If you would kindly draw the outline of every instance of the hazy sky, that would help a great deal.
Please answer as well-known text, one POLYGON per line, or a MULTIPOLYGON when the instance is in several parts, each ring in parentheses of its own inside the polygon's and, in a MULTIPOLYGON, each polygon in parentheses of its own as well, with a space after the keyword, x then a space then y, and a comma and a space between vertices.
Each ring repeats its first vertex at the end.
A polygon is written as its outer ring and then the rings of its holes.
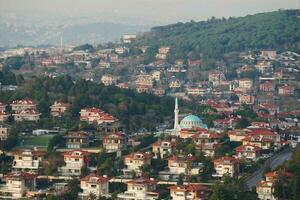
POLYGON ((219 17, 224 16, 241 16, 260 12, 277 10, 281 8, 296 8, 297 4, 300 0, 0 0, 0 14, 21 14, 42 13, 45 15, 63 15, 71 17, 81 17, 79 16, 97 17, 101 20, 106 21, 115 21, 135 24, 146 23, 170 23, 180 21, 188 21, 192 19, 197 20, 195 21, 206 19, 211 16, 215 16, 219 17))

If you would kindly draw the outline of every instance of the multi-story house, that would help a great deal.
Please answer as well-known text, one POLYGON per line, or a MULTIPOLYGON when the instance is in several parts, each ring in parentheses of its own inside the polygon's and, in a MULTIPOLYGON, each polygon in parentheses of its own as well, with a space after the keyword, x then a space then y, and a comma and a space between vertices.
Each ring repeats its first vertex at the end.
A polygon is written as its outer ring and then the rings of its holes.
POLYGON ((103 136, 103 146, 107 152, 114 152, 122 150, 126 147, 126 143, 127 143, 126 139, 126 135, 122 132, 114 132, 116 133, 108 134, 103 136))
POLYGON ((236 157, 240 159, 242 159, 254 161, 258 160, 260 156, 260 147, 255 146, 253 145, 248 144, 240 146, 235 149, 236 153, 236 157))
POLYGON ((206 132, 202 132, 202 133, 194 135, 192 138, 196 145, 196 149, 201 151, 204 152, 205 156, 212 157, 215 155, 215 152, 219 146, 220 140, 222 137, 222 136, 216 133, 206 132))
POLYGON ((176 156, 174 155, 169 158, 168 159, 168 170, 166 171, 162 171, 159 173, 159 177, 164 180, 168 180, 173 179, 171 180, 176 180, 179 178, 180 174, 183 174, 187 176, 189 175, 193 176, 194 175, 199 175, 203 169, 203 164, 198 162, 197 162, 195 157, 189 154, 190 155, 184 156, 186 155, 180 155, 176 156))
POLYGON ((78 150, 74 150, 72 151, 64 152, 63 157, 64 155, 64 158, 65 166, 59 167, 58 170, 62 176, 80 176, 81 174, 81 170, 83 166, 87 166, 88 164, 88 152, 86 151, 78 150))
POLYGON ((271 72, 273 68, 272 69, 272 64, 271 62, 261 61, 262 62, 258 62, 255 66, 255 67, 260 73, 264 74, 268 72, 271 72))
POLYGON ((4 111, 0 111, 0 122, 4 122, 7 121, 10 115, 11 114, 9 114, 4 111))
POLYGON ((59 102, 55 101, 53 105, 50 106, 51 111, 51 115, 54 117, 59 117, 61 116, 67 111, 70 106, 71 105, 67 103, 59 102))
POLYGON ((220 83, 226 80, 226 78, 223 72, 219 71, 213 71, 209 73, 208 77, 209 81, 213 83, 213 86, 218 86, 222 84, 220 83))
POLYGON ((137 37, 136 35, 130 34, 126 34, 122 36, 122 41, 124 44, 128 44, 135 40, 137 37))
POLYGON ((169 83, 169 88, 172 89, 176 89, 181 88, 181 84, 180 80, 176 80, 178 79, 174 80, 171 80, 169 83))
POLYGON ((161 60, 165 60, 166 59, 168 54, 170 50, 170 47, 166 46, 163 46, 158 49, 158 53, 156 54, 156 58, 161 60))
POLYGON ((159 199, 159 193, 157 192, 156 191, 157 182, 151 179, 138 178, 136 179, 135 179, 126 183, 127 185, 127 191, 126 191, 123 193, 118 194, 117 197, 118 200, 152 200, 159 199))
POLYGON ((277 56, 277 54, 275 50, 262 50, 260 56, 260 58, 268 60, 275 60, 277 56))
POLYGON ((276 85, 274 81, 266 81, 262 83, 261 83, 259 87, 260 87, 260 91, 265 92, 273 92, 275 91, 275 87, 276 85))
POLYGON ((5 185, 0 185, 0 199, 21 199, 22 197, 26 197, 26 193, 30 191, 32 191, 36 189, 36 179, 37 175, 35 174, 28 173, 24 172, 18 172, 16 173, 10 173, 5 175, 4 177, 5 183, 6 181, 5 185))
POLYGON ((260 181, 256 187, 256 192, 258 195, 258 199, 261 200, 277 200, 277 199, 274 195, 274 183, 270 181, 266 181, 262 180, 263 181, 260 181))
POLYGON ((122 170, 124 171, 124 174, 130 174, 133 170, 137 175, 141 174, 141 172, 140 168, 145 165, 149 165, 151 164, 152 154, 151 152, 144 152, 146 153, 140 152, 135 152, 137 153, 132 153, 128 155, 124 156, 124 164, 125 164, 127 168, 122 170))
POLYGON ((87 147, 89 143, 89 138, 88 133, 81 131, 77 132, 70 132, 66 135, 64 137, 66 141, 66 147, 69 149, 78 149, 83 147, 87 147))
POLYGON ((172 198, 172 200, 207 200, 208 198, 209 192, 209 188, 200 184, 187 184, 185 185, 175 185, 170 187, 170 195, 172 198))
POLYGON ((35 150, 31 150, 27 149, 27 150, 16 151, 12 153, 14 158, 12 168, 17 171, 21 170, 22 171, 37 171, 42 167, 42 163, 44 159, 46 153, 45 151, 35 150))
POLYGON ((242 104, 253 105, 255 101, 255 97, 253 95, 245 94, 240 94, 238 95, 239 99, 239 103, 242 104))
POLYGON ((174 153, 174 151, 176 147, 176 143, 172 141, 160 140, 152 144, 152 151, 157 157, 158 155, 162 158, 164 158, 174 153))
POLYGON ((117 78, 115 76, 111 75, 103 75, 101 78, 101 82, 106 86, 115 85, 117 82, 117 78))
POLYGON ((38 105, 31 100, 15 100, 17 101, 13 101, 10 105, 13 111, 18 112, 16 111, 31 110, 36 110, 36 106, 38 105))
POLYGON ((15 113, 13 115, 15 121, 38 121, 40 118, 41 113, 40 113, 35 110, 23 110, 19 111, 15 111, 15 113))
POLYGON ((139 85, 152 87, 153 85, 153 77, 150 75, 146 75, 142 74, 144 75, 138 75, 135 84, 136 82, 136 86, 138 86, 139 85))
POLYGON ((278 94, 281 95, 294 95, 295 88, 292 86, 287 85, 283 85, 283 86, 278 87, 278 94))
POLYGON ((246 91, 254 89, 253 88, 253 81, 251 79, 247 78, 243 78, 238 80, 239 86, 239 87, 242 91, 246 91))
POLYGON ((0 125, 0 142, 2 140, 6 140, 8 136, 8 128, 0 125))
POLYGON ((98 108, 92 107, 93 108, 89 108, 81 109, 80 114, 80 120, 82 121, 86 121, 91 124, 94 123, 100 124, 107 123, 112 123, 118 121, 113 116, 105 112, 98 108))
POLYGON ((213 177, 222 177, 225 175, 229 175, 227 176, 233 177, 237 176, 239 173, 239 160, 236 159, 232 157, 226 156, 224 157, 222 157, 213 161, 214 165, 214 168, 216 172, 217 173, 213 174, 213 177))
POLYGON ((231 142, 241 142, 246 136, 247 138, 248 133, 247 135, 247 130, 245 129, 234 129, 229 131, 228 130, 227 134, 231 142))
POLYGON ((90 194, 94 194, 97 198, 104 196, 105 197, 109 195, 109 178, 105 177, 106 176, 101 176, 94 174, 89 174, 88 176, 81 178, 80 183, 80 187, 82 190, 82 192, 78 195, 80 199, 88 199, 88 198, 90 194))
POLYGON ((7 106, 7 104, 0 102, 0 112, 3 111, 5 111, 7 106))

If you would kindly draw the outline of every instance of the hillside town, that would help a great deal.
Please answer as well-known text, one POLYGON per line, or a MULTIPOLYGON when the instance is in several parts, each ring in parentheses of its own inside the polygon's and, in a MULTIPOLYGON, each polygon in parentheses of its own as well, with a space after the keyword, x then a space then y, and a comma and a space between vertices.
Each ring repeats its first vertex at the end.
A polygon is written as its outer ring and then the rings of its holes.
MULTIPOLYGON (((173 47, 164 45, 157 47, 152 57, 148 59, 147 51, 154 51, 147 46, 140 46, 135 42, 141 35, 124 35, 119 42, 100 46, 84 45, 77 47, 68 46, 35 48, 29 47, 10 49, 0 52, 0 69, 3 74, 10 72, 16 73, 16 83, 8 81, 0 83, 0 179, 0 199, 90 199, 147 200, 162 199, 185 200, 202 200, 217 199, 218 189, 231 185, 242 188, 241 193, 249 195, 248 199, 269 200, 278 200, 278 183, 283 179, 288 182, 296 175, 284 163, 299 155, 300 131, 300 55, 292 50, 278 51, 271 49, 261 49, 254 51, 236 52, 226 55, 227 60, 216 60, 210 64, 206 57, 174 59, 171 55, 173 47), (141 110, 135 122, 118 112, 128 112, 131 99, 118 95, 118 91, 142 98, 159 102, 161 97, 171 99, 164 117, 152 123, 157 113, 148 112, 147 107, 131 106, 137 110, 141 110), (70 85, 79 83, 88 87, 94 87, 98 94, 92 94, 88 97, 97 102, 102 94, 101 104, 90 105, 81 95, 85 95, 81 89, 69 91, 57 81, 66 75, 71 79, 70 85), (45 96, 31 93, 26 91, 43 90, 43 87, 54 87, 53 92, 45 96), (109 101, 111 97, 102 91, 104 90, 115 97, 111 104, 103 104, 104 100, 109 101), (36 80, 38 85, 26 80, 36 80), (44 82, 35 77, 43 77, 44 82), (148 118, 140 118, 146 114, 148 118)), ((240 194, 236 193, 235 199, 241 199, 240 194)))

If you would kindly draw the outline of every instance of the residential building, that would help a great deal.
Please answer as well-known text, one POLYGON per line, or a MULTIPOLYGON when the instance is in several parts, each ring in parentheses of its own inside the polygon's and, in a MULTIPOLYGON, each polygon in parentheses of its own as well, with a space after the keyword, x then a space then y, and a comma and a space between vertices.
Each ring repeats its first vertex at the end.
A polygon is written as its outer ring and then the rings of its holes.
POLYGON ((137 37, 136 35, 130 34, 126 34, 122 36, 122 41, 124 44, 128 44, 135 40, 137 37))
POLYGON ((222 136, 216 133, 208 132, 202 132, 202 133, 192 136, 192 138, 196 145, 196 149, 201 151, 204 152, 204 155, 210 157, 214 157, 216 151, 219 146, 220 141, 222 137, 222 136))
POLYGON ((291 86, 287 85, 283 85, 283 86, 278 87, 278 94, 281 95, 294 95, 295 88, 291 86))
POLYGON ((100 124, 107 123, 112 123, 118 121, 113 116, 105 112, 98 108, 92 107, 93 108, 89 108, 81 109, 80 114, 80 120, 82 121, 86 121, 91 124, 94 123, 100 124))
POLYGON ((7 121, 10 115, 11 114, 9 114, 4 111, 0 111, 0 122, 4 122, 7 121))
POLYGON ((253 161, 257 161, 259 159, 260 155, 260 147, 255 146, 253 145, 248 144, 240 146, 235 149, 236 151, 236 157, 240 159, 250 160, 253 161))
POLYGON ((247 130, 243 129, 234 129, 229 131, 228 130, 227 134, 231 142, 241 142, 244 138, 248 136, 247 130))
POLYGON ((171 80, 169 83, 169 88, 173 89, 177 89, 181 87, 181 83, 180 80, 171 80))
POLYGON ((61 116, 67 111, 70 106, 71 105, 67 103, 59 102, 55 101, 53 105, 50 106, 51 111, 51 115, 54 117, 59 117, 61 116))
POLYGON ((67 133, 64 137, 66 141, 66 147, 69 149, 77 149, 85 147, 87 147, 89 143, 89 137, 87 132, 79 131, 77 132, 71 132, 67 133))
POLYGON ((12 168, 17 171, 37 171, 42 167, 42 163, 46 154, 46 152, 44 151, 36 150, 24 149, 26 150, 22 150, 16 151, 12 153, 14 158, 12 168))
POLYGON ((13 115, 15 121, 38 121, 40 118, 41 113, 40 113, 35 110, 23 110, 19 111, 15 111, 15 113, 13 115))
POLYGON ((196 161, 195 157, 190 154, 186 156, 184 155, 178 155, 176 156, 174 155, 168 158, 168 170, 159 172, 159 177, 164 180, 178 180, 180 174, 189 175, 198 175, 202 172, 203 168, 203 164, 196 161))
POLYGON ((0 112, 2 112, 6 110, 7 104, 0 102, 0 112))
POLYGON ((81 174, 82 167, 88 165, 88 153, 87 151, 77 150, 71 150, 73 151, 68 151, 63 153, 64 158, 65 166, 60 167, 58 168, 58 172, 63 176, 80 176, 81 174))
POLYGON ((116 77, 112 75, 103 75, 101 78, 101 82, 106 86, 115 85, 117 82, 117 77, 116 77))
POLYGON ((117 197, 118 200, 152 200, 159 199, 159 193, 157 192, 156 191, 157 182, 151 179, 138 178, 127 182, 127 191, 126 191, 123 193, 118 194, 117 197))
POLYGON ((176 185, 169 187, 170 191, 170 195, 172 198, 172 200, 207 200, 208 198, 209 193, 210 189, 207 187, 200 184, 187 184, 185 185, 176 185))
POLYGON ((258 62, 255 66, 255 67, 260 73, 265 74, 272 71, 272 64, 271 62, 261 61, 262 62, 258 62))
POLYGON ((137 85, 136 87, 136 91, 139 93, 152 93, 152 86, 146 85, 137 85))
POLYGON ((152 74, 152 78, 157 81, 159 81, 161 76, 161 72, 159 71, 153 71, 152 74))
POLYGON ((18 172, 16 173, 10 173, 5 175, 4 177, 5 183, 6 181, 5 185, 0 185, 0 199, 21 199, 22 197, 26 197, 26 193, 30 191, 32 191, 36 189, 36 179, 37 175, 35 174, 28 173, 24 172, 18 172))
POLYGON ((242 104, 253 105, 255 101, 255 97, 251 95, 247 94, 240 94, 238 95, 239 99, 239 103, 242 104))
POLYGON ((269 181, 265 181, 263 180, 261 181, 260 181, 256 187, 256 192, 258 196, 258 199, 261 200, 277 200, 277 199, 274 195, 274 182, 269 181))
POLYGON ((141 172, 140 168, 145 165, 149 165, 151 164, 152 154, 151 152, 144 152, 146 153, 140 152, 137 152, 124 156, 124 164, 125 164, 127 168, 123 170, 124 172, 124 174, 128 174, 132 172, 133 171, 137 173, 137 174, 141 174, 141 172))
POLYGON ((220 83, 226 80, 226 78, 223 72, 219 71, 213 71, 209 73, 208 77, 209 81, 213 83, 213 86, 218 86, 222 84, 220 83))
POLYGON ((116 133, 108 134, 103 136, 103 146, 107 152, 115 152, 123 150, 126 146, 126 135, 122 132, 114 132, 116 133))
POLYGON ((152 151, 157 157, 158 155, 162 158, 164 158, 174 153, 175 147, 176 147, 176 143, 172 141, 163 140, 159 140, 153 144, 152 145, 152 151))
POLYGON ((225 175, 229 175, 227 176, 233 177, 237 176, 239 173, 239 161, 233 157, 225 156, 226 157, 222 157, 213 161, 214 165, 214 168, 216 172, 217 173, 213 174, 213 177, 222 177, 225 175))
POLYGON ((138 75, 136 81, 136 86, 147 86, 152 87, 153 85, 153 79, 151 75, 138 75))
POLYGON ((260 91, 265 92, 273 92, 275 91, 275 87, 276 85, 274 81, 266 81, 260 84, 260 91))
POLYGON ((8 128, 0 125, 0 142, 2 140, 6 140, 8 136, 8 128))
POLYGON ((275 60, 277 56, 277 54, 275 50, 262 50, 260 55, 260 59, 261 58, 269 60, 275 60))
POLYGON ((247 78, 241 78, 243 79, 239 79, 239 87, 242 91, 246 91, 254 89, 253 88, 253 81, 251 79, 247 78))
POLYGON ((38 105, 31 100, 24 99, 26 100, 19 100, 13 101, 10 105, 13 111, 18 112, 18 111, 29 110, 36 110, 36 106, 38 105))
POLYGON ((108 178, 105 176, 100 176, 92 173, 85 177, 81 178, 80 183, 80 187, 82 190, 82 192, 78 194, 80 200, 81 199, 89 199, 89 195, 93 193, 96 197, 97 198, 104 196, 109 196, 109 178, 108 178))

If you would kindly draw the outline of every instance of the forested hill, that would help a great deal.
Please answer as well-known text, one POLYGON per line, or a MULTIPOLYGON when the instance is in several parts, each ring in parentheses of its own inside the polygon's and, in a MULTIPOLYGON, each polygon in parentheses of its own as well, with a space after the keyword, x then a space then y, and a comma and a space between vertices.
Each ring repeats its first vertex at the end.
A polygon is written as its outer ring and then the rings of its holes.
POLYGON ((212 57, 217 57, 221 56, 225 53, 235 51, 241 51, 251 49, 271 48, 276 49, 280 49, 286 47, 299 50, 300 36, 300 18, 297 17, 297 10, 281 10, 279 11, 250 15, 243 17, 224 19, 226 18, 220 19, 212 18, 206 21, 196 22, 192 21, 187 23, 180 23, 164 26, 154 27, 150 33, 144 35, 141 39, 137 41, 137 44, 142 45, 147 45, 151 47, 149 53, 153 53, 159 45, 168 45, 172 47, 172 55, 178 58, 180 58, 188 56, 197 58, 201 54, 212 57))

